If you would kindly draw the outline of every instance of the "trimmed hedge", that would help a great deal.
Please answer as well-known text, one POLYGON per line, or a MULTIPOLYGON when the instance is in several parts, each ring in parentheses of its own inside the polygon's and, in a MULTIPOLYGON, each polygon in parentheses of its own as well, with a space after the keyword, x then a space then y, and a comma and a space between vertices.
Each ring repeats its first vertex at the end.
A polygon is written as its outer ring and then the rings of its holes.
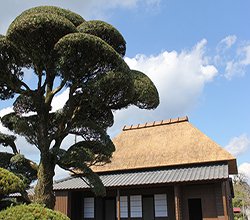
POLYGON ((70 220, 68 217, 61 213, 44 207, 44 206, 37 204, 31 204, 29 205, 22 205, 14 206, 10 207, 5 210, 0 212, 0 220, 70 220))
POLYGON ((6 169, 0 168, 0 195, 4 195, 17 192, 23 191, 25 186, 22 180, 14 174, 6 169))

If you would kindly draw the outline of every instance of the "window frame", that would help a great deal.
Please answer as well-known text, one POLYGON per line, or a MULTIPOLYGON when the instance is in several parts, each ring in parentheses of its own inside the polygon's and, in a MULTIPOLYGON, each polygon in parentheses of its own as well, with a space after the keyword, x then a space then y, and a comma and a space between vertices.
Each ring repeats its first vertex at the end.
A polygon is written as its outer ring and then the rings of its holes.
POLYGON ((95 197, 94 197, 88 196, 90 197, 84 197, 83 200, 83 219, 95 219, 95 205, 96 207, 95 202, 95 197), (87 208, 91 208, 91 212, 89 212, 94 214, 92 215, 87 215, 86 217, 86 212, 87 214, 85 207, 86 209, 86 203, 85 203, 87 199, 91 200, 90 199, 92 200, 91 205, 92 206, 87 208))
MULTIPOLYGON (((121 195, 123 196, 120 196, 120 218, 124 218, 125 219, 129 218, 129 196, 125 195, 121 195), (126 197, 126 201, 124 200, 122 200, 123 197, 125 199, 126 197)), ((116 215, 118 219, 118 207, 116 207, 117 211, 116 209, 116 215)), ((118 198, 117 196, 116 203, 118 199, 118 198)))
POLYGON ((166 193, 160 193, 158 194, 154 194, 154 209, 155 217, 158 218, 164 217, 168 217, 168 198, 166 193), (158 199, 155 197, 165 197, 163 198, 158 198, 158 199))
POLYGON ((143 217, 142 202, 142 195, 130 195, 129 201, 130 211, 130 218, 141 218, 143 217), (135 197, 139 198, 141 198, 137 201, 132 198, 137 198, 135 197), (136 204, 140 206, 137 206, 132 206, 132 203, 136 204), (138 207, 138 210, 136 210, 137 207, 138 207), (135 210, 132 209, 134 209, 135 207, 135 210), (139 214, 134 214, 137 213, 139 214))

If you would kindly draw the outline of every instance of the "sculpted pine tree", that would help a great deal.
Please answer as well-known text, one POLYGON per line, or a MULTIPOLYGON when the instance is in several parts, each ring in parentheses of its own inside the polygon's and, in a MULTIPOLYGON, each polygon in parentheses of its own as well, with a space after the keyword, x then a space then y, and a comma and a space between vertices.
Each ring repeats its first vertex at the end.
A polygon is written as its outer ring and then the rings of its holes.
POLYGON ((108 127, 113 126, 113 115, 112 111, 124 108, 130 105, 135 105, 143 109, 155 109, 159 103, 158 93, 154 85, 146 75, 138 71, 131 70, 123 60, 126 48, 126 43, 122 36, 113 26, 101 21, 86 21, 79 15, 64 9, 48 6, 43 6, 30 9, 25 11, 14 20, 9 27, 6 36, 0 36, 0 99, 7 99, 18 95, 13 106, 14 112, 4 116, 1 120, 4 126, 17 134, 25 137, 27 141, 37 147, 40 152, 40 161, 38 167, 38 180, 35 190, 35 202, 42 203, 51 208, 54 206, 53 183, 54 169, 56 164, 67 170, 80 169, 97 195, 104 193, 104 188, 98 176, 90 170, 93 164, 103 164, 109 162, 115 148, 106 131, 108 127), (63 108, 52 113, 51 103, 54 97, 66 87, 69 91, 69 95, 63 108), (61 148, 62 141, 70 134, 81 137, 78 142, 70 146, 66 150, 61 148), (23 80, 23 68, 31 69, 34 74, 34 82, 31 86, 23 80))

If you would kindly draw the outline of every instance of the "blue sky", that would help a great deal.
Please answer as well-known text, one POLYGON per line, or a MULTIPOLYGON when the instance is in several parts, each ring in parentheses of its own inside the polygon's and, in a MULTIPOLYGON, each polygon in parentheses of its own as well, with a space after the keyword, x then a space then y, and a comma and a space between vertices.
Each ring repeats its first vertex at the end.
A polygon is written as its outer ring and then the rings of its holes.
MULTIPOLYGON (((250 179, 250 96, 250 15, 249 10, 250 4, 248 0, 235 1, 217 0, 202 1, 196 0, 183 1, 177 0, 129 0, 125 1, 115 0, 94 0, 90 1, 74 0, 70 1, 64 0, 9 0, 0 2, 0 33, 5 34, 8 26, 13 19, 24 10, 37 5, 55 5, 69 9, 78 13, 87 19, 100 19, 108 22, 115 26, 123 35, 127 42, 127 51, 125 60, 131 68, 138 69, 149 75, 156 85, 160 94, 161 103, 158 109, 154 111, 144 111, 132 108, 115 113, 116 124, 108 131, 113 136, 118 133, 124 124, 132 124, 181 116, 188 115, 190 122, 219 144, 227 149, 237 157, 240 171, 245 173, 250 179)), ((62 93, 53 105, 60 106, 66 93, 62 93)), ((10 102, 1 102, 2 113, 8 111, 7 107, 10 106, 10 102)), ((30 152, 31 148, 27 147, 23 152, 30 152)), ((29 157, 34 158, 35 153, 29 157)))

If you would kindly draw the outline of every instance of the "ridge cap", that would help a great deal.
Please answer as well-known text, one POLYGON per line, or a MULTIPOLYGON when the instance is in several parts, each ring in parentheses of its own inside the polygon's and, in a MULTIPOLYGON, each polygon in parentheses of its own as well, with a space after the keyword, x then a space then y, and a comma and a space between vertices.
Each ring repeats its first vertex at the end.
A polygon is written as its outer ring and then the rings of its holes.
POLYGON ((159 126, 163 125, 167 125, 176 123, 187 122, 185 121, 189 122, 188 116, 186 116, 184 117, 172 118, 165 120, 158 121, 148 122, 142 124, 130 125, 125 125, 122 130, 124 131, 131 130, 146 128, 151 127, 159 126))

